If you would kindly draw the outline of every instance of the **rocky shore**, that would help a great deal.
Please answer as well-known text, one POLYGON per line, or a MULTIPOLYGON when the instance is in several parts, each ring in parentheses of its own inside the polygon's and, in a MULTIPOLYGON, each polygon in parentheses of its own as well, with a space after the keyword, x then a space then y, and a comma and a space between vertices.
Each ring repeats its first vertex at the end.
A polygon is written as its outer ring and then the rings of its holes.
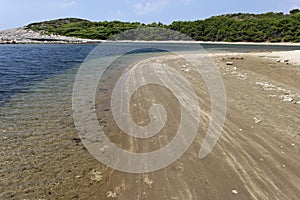
POLYGON ((100 43, 101 41, 102 40, 81 39, 82 38, 69 37, 57 35, 48 35, 44 34, 41 32, 37 32, 30 30, 26 29, 22 27, 23 28, 17 28, 0 31, 0 44, 75 44, 96 43, 100 43))

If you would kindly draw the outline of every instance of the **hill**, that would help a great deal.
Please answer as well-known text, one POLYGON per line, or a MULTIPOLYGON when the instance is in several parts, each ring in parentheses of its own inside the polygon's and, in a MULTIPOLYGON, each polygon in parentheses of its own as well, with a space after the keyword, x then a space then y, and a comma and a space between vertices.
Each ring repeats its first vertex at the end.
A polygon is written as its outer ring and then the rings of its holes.
MULTIPOLYGON (((237 42, 300 42, 300 9, 294 9, 288 14, 271 12, 260 14, 249 14, 245 13, 229 14, 211 17, 203 20, 189 21, 174 21, 169 25, 165 25, 161 23, 144 24, 139 22, 104 21, 102 22, 92 22, 87 20, 72 18, 60 19, 30 24, 25 28, 35 31, 41 31, 47 34, 52 34, 89 39, 93 39, 106 40, 114 35, 131 29, 151 27, 160 27, 180 32, 185 34, 198 41, 214 41, 237 42)), ((149 40, 154 39, 150 37, 149 40)))

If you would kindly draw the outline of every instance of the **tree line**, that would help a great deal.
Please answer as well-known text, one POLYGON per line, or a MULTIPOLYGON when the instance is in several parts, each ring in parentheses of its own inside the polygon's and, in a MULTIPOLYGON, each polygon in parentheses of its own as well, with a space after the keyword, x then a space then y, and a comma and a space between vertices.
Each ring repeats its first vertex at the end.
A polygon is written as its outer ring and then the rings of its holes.
MULTIPOLYGON (((175 31, 184 34, 197 41, 214 41, 237 42, 300 42, 300 9, 292 9, 289 14, 271 12, 260 14, 249 14, 245 13, 229 14, 211 17, 203 20, 189 21, 173 21, 170 25, 166 25, 160 22, 156 23, 146 24, 138 22, 105 21, 101 22, 93 22, 86 20, 74 18, 69 18, 61 19, 29 24, 26 28, 36 31, 41 31, 47 34, 55 34, 82 38, 106 40, 111 38, 117 34, 126 32, 135 35, 128 30, 145 28, 142 35, 136 36, 135 39, 154 40, 167 40, 171 39, 176 40, 186 39, 180 34, 175 34, 175 31), (157 28, 164 28, 173 31, 165 34, 157 28), (152 29, 145 29, 150 27, 155 27, 152 29)), ((120 39, 133 39, 133 37, 120 39)))

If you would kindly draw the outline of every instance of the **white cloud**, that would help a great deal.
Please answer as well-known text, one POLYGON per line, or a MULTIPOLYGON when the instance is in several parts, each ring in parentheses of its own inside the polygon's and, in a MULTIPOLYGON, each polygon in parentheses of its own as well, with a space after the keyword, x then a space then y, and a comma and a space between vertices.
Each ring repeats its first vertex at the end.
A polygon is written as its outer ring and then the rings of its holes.
POLYGON ((53 7, 58 7, 56 8, 64 9, 72 7, 76 5, 77 3, 76 1, 72 0, 64 0, 66 1, 53 2, 51 3, 53 7))
POLYGON ((136 14, 141 15, 150 13, 159 11, 160 10, 166 6, 168 2, 168 0, 157 0, 152 2, 138 3, 134 5, 134 10, 136 14))
POLYGON ((62 3, 62 7, 65 8, 72 7, 78 3, 75 1, 67 1, 62 3))

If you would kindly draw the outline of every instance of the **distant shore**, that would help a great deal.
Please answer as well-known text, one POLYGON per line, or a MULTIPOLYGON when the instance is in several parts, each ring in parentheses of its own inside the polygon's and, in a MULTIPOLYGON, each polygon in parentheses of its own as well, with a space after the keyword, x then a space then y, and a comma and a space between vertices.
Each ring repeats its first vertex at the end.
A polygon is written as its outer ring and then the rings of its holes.
MULTIPOLYGON (((291 46, 299 46, 300 48, 300 43, 295 43, 285 42, 275 43, 263 42, 259 43, 251 42, 232 42, 214 41, 198 41, 192 40, 188 41, 182 40, 177 41, 173 40, 162 41, 156 40, 149 41, 145 40, 119 40, 116 42, 136 42, 143 43, 141 42, 148 43, 190 43, 209 44, 225 44, 232 45, 230 44, 245 45, 266 45, 291 46)), ((115 42, 117 41, 107 40, 102 40, 102 42, 115 42)))
MULTIPOLYGON (((34 31, 21 27, 22 28, 17 28, 5 30, 0 31, 0 44, 86 44, 106 42, 112 42, 111 40, 101 40, 87 39, 57 35, 52 34, 48 35, 41 32, 34 31)), ((231 45, 229 44, 240 45, 268 45, 273 46, 271 45, 278 46, 300 46, 300 43, 280 42, 281 43, 260 42, 262 43, 248 42, 233 42, 211 41, 196 41, 192 40, 186 41, 182 40, 178 41, 173 40, 161 41, 157 41, 135 40, 119 40, 114 42, 136 42, 143 43, 141 42, 150 43, 188 43, 211 44, 225 44, 231 45)))
POLYGON ((81 38, 69 37, 57 35, 50 34, 50 35, 45 34, 41 32, 31 31, 33 30, 26 29, 23 27, 19 28, 11 29, 0 31, 0 44, 85 44, 96 43, 100 43, 103 41, 99 40, 83 39, 81 38))

